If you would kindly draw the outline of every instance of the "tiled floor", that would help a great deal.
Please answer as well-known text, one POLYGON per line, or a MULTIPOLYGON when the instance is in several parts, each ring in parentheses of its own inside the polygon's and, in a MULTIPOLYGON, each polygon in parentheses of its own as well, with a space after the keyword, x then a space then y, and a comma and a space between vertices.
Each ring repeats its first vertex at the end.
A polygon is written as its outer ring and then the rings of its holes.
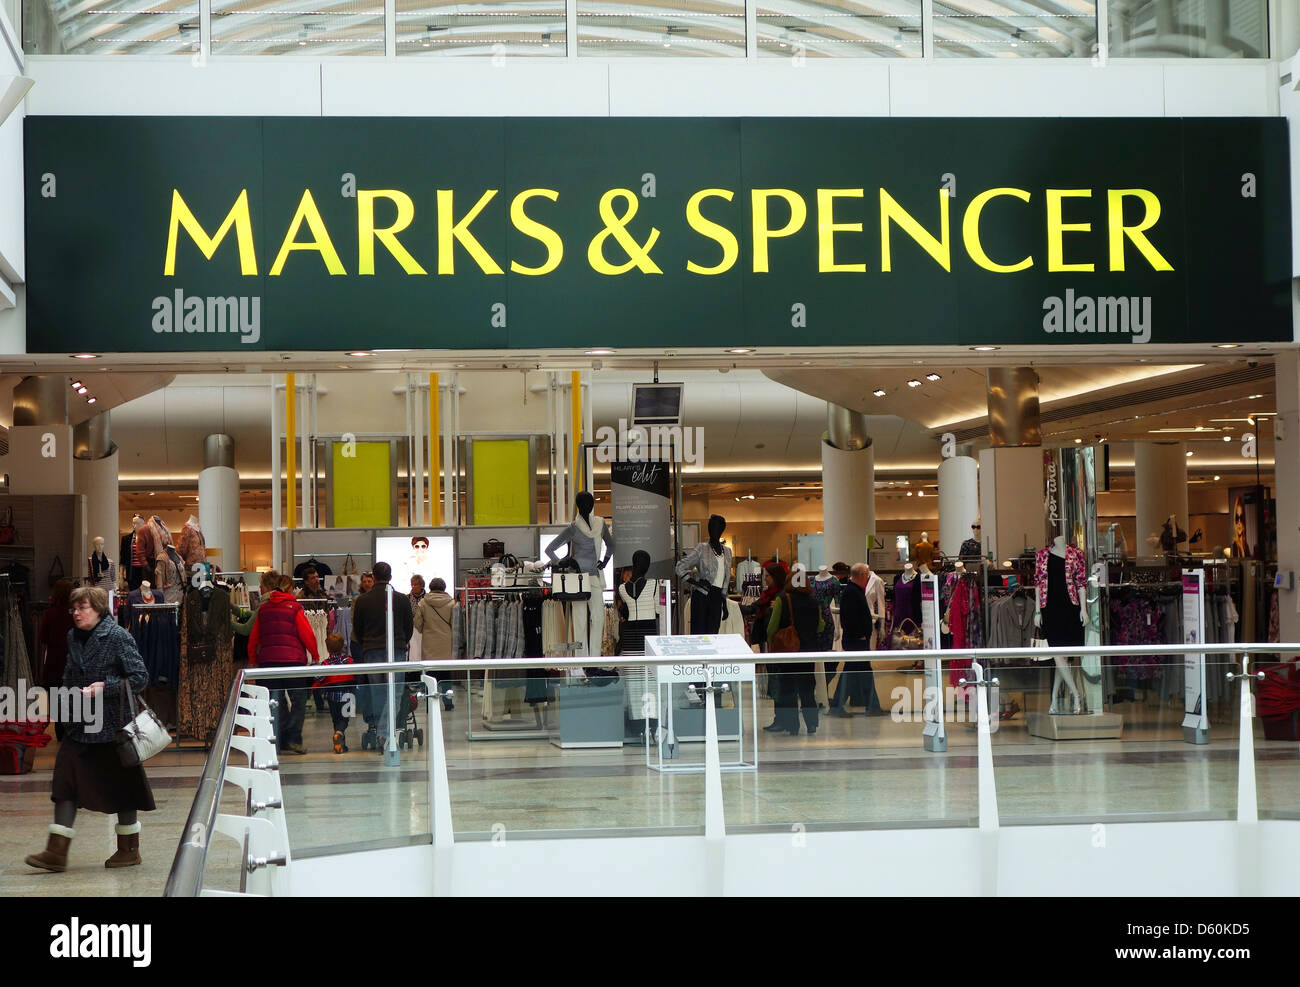
MULTIPOLYGON (((922 750, 919 724, 859 716, 848 719, 824 718, 816 736, 774 736, 759 730, 758 771, 724 774, 724 801, 728 826, 911 825, 973 825, 977 814, 976 738, 972 726, 949 724, 949 752, 931 755, 922 750)), ((499 833, 699 829, 704 823, 704 788, 701 774, 663 774, 647 768, 644 748, 561 750, 542 738, 468 742, 466 704, 444 716, 454 828, 461 838, 484 838, 499 833)), ((1029 737, 1023 715, 1002 723, 993 744, 1002 822, 1169 813, 1232 814, 1236 807, 1237 732, 1231 721, 1216 728, 1210 746, 1195 747, 1181 742, 1180 711, 1127 702, 1123 740, 1055 742, 1029 737)), ((41 754, 34 774, 0 780, 0 895, 158 895, 163 889, 203 765, 202 752, 167 752, 148 766, 159 811, 143 816, 142 867, 108 872, 101 863, 112 851, 112 818, 82 813, 68 873, 39 874, 22 863, 22 857, 44 845, 53 745, 41 754)), ((352 752, 338 757, 329 751, 329 717, 313 713, 308 716, 305 757, 282 756, 281 772, 292 847, 296 853, 364 842, 424 836, 429 830, 427 762, 423 748, 403 752, 400 767, 385 767, 379 754, 361 751, 356 727, 349 732, 352 752)), ((1257 741, 1260 813, 1300 811, 1300 745, 1257 741)), ((217 839, 209 852, 207 886, 233 889, 238 885, 237 849, 229 840, 217 839)), ((682 744, 677 766, 702 759, 702 744, 682 744)), ((227 785, 225 809, 240 811, 238 790, 227 785)), ((770 703, 760 702, 760 726, 771 721, 770 703)), ((737 749, 723 745, 724 762, 737 749)))

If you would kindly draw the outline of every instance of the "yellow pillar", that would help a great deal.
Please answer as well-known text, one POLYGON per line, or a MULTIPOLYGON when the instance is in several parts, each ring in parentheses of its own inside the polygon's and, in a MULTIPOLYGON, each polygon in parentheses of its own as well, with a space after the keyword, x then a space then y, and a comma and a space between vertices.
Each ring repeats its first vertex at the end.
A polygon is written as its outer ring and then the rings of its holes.
POLYGON ((579 469, 582 439, 581 384, 581 375, 579 371, 572 371, 571 376, 571 445, 572 457, 571 474, 572 494, 576 495, 582 488, 580 480, 581 474, 579 469))
POLYGON ((439 374, 429 373, 429 439, 430 445, 429 468, 429 493, 432 510, 432 524, 440 527, 443 523, 443 511, 440 493, 441 487, 441 452, 439 410, 439 374))
POLYGON ((296 529, 296 422, 295 418, 296 406, 296 392, 295 375, 289 372, 286 376, 286 459, 287 481, 287 529, 296 529))

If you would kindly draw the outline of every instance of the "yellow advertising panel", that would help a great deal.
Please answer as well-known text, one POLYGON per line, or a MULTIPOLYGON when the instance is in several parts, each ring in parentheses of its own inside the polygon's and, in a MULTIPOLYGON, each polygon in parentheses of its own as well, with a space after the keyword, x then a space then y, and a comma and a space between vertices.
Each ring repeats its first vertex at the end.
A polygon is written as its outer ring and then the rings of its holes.
POLYGON ((384 441, 374 442, 335 442, 332 447, 333 523, 335 527, 387 527, 392 525, 390 487, 391 466, 389 442, 384 441))
POLYGON ((478 525, 511 525, 531 523, 533 514, 529 445, 528 440, 491 440, 475 439, 472 446, 473 524, 478 525))

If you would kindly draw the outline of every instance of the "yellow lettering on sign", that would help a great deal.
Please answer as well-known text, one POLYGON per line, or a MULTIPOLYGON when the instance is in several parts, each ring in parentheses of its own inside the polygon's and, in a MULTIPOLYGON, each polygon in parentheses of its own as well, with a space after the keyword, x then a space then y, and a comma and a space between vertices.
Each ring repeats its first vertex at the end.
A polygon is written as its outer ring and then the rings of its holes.
POLYGON ((1108 193, 1109 263, 1110 271, 1126 271, 1123 240, 1126 235, 1155 271, 1172 271, 1173 267, 1159 252, 1145 235, 1145 231, 1155 225, 1161 215, 1161 207, 1158 197, 1147 189, 1110 189, 1108 193), (1125 196, 1134 196, 1142 202, 1145 208, 1142 220, 1135 226, 1125 226, 1123 220, 1123 200, 1125 196))
POLYGON ((1024 202, 1030 201, 1030 192, 1020 189, 1003 187, 989 189, 978 194, 967 208, 963 218, 962 232, 964 245, 969 256, 979 267, 997 273, 1012 273, 1032 267, 1033 263, 1032 255, 1026 257, 1018 263, 1007 265, 997 263, 990 259, 982 246, 979 236, 979 224, 984 206, 994 198, 1004 196, 1017 198, 1024 202))
POLYGON ((346 275, 346 271, 332 242, 322 218, 309 189, 305 189, 294 217, 286 233, 270 272, 270 276, 279 276, 282 272, 289 253, 298 250, 313 250, 319 253, 330 275, 346 275), (305 219, 314 239, 298 243, 297 235, 305 219))
POLYGON ((834 236, 836 232, 862 232, 864 227, 862 222, 837 224, 833 220, 834 199, 838 197, 864 198, 864 189, 829 189, 819 188, 817 192, 818 214, 818 272, 866 272, 866 263, 848 264, 836 264, 834 256, 834 236))
POLYGON ((892 268, 890 238, 890 223, 895 223, 906 233, 947 272, 951 272, 950 247, 950 221, 949 196, 946 189, 939 189, 938 194, 940 210, 940 238, 933 236, 882 187, 879 191, 880 204, 881 272, 890 272, 892 268))
POLYGON ((375 240, 379 241, 408 275, 424 275, 428 272, 421 266, 397 239, 397 234, 409 227, 414 217, 414 205, 410 196, 399 190, 366 190, 356 189, 358 217, 358 273, 362 275, 375 275, 375 240), (393 224, 384 228, 376 228, 374 224, 375 201, 380 198, 388 199, 396 206, 397 216, 393 224))
POLYGON ((247 188, 243 189, 215 234, 209 237, 197 220, 177 189, 173 189, 168 241, 164 265, 164 275, 172 277, 175 273, 176 254, 179 229, 183 227, 198 247, 205 259, 211 260, 217 248, 233 226, 235 228, 242 275, 257 275, 257 268, 247 188))
POLYGON ((470 231, 469 227, 483 209, 497 195, 497 190, 490 189, 485 191, 473 208, 458 222, 454 222, 454 190, 437 190, 438 214, 438 275, 454 274, 454 243, 459 241, 485 274, 504 274, 503 270, 470 231))
POLYGON ((1091 263, 1065 264, 1063 256, 1063 236, 1065 232, 1086 232, 1091 230, 1091 223, 1064 224, 1062 214, 1062 203, 1065 198, 1090 198, 1092 194, 1091 189, 1046 189, 1047 205, 1048 272, 1090 272, 1095 270, 1095 265, 1091 263))
POLYGON ((692 273, 707 275, 717 275, 730 270, 735 264, 739 256, 739 244, 736 236, 727 228, 703 217, 700 208, 702 200, 709 197, 718 197, 732 202, 735 193, 726 189, 710 188, 698 191, 688 200, 686 211, 687 221, 691 228, 718 243, 722 248, 722 257, 718 264, 712 267, 705 267, 688 260, 686 269, 692 273))
POLYGON ((512 202, 510 214, 513 225, 523 234, 539 241, 547 248, 547 257, 545 262, 537 267, 527 267, 515 261, 511 261, 511 271, 522 275, 539 276, 552 272, 560 265, 563 255, 563 243, 561 237, 552 229, 526 216, 524 205, 530 198, 541 197, 554 202, 558 200, 558 192, 550 189, 528 189, 517 194, 512 202))
POLYGON ((751 189, 753 249, 753 270, 756 274, 769 272, 768 244, 771 239, 786 237, 792 235, 804 226, 806 218, 806 205, 802 197, 791 189, 751 189), (780 198, 786 201, 792 214, 789 220, 781 229, 774 230, 769 226, 768 203, 770 198, 780 198))

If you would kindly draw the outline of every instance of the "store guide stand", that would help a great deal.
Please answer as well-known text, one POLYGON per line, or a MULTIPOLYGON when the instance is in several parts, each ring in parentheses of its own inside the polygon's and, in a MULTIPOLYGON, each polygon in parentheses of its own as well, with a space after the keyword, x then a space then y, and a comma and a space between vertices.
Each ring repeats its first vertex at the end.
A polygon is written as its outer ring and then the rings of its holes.
MULTIPOLYGON (((726 686, 734 697, 736 716, 735 733, 723 736, 721 727, 719 740, 738 743, 736 760, 720 762, 721 771, 756 771, 758 742, 754 652, 741 635, 696 635, 646 636, 646 655, 661 658, 682 657, 682 663, 655 666, 657 686, 656 696, 662 715, 656 737, 657 763, 652 760, 649 744, 646 749, 647 768, 664 773, 705 773, 705 762, 675 763, 680 738, 676 732, 675 685, 701 682, 719 691, 726 686), (751 705, 751 735, 754 761, 745 761, 742 683, 750 683, 751 705)), ((704 741, 704 730, 701 735, 688 739, 704 741)))

